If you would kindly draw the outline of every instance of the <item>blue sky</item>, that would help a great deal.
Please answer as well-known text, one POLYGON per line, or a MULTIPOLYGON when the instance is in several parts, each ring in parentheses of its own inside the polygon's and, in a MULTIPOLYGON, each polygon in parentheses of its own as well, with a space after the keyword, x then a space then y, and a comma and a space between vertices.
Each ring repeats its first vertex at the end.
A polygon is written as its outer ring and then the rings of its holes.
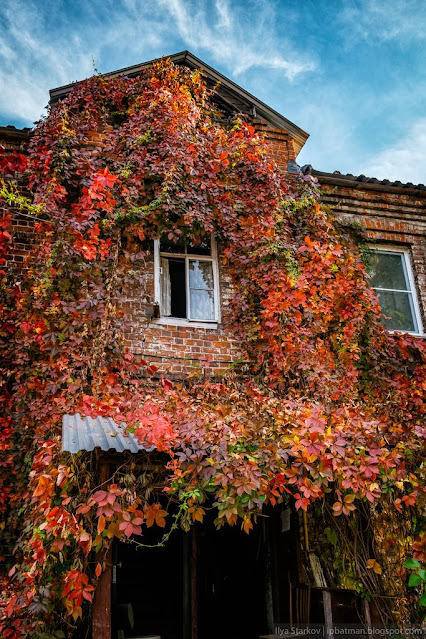
POLYGON ((309 133, 310 137, 299 157, 300 164, 310 163, 319 170, 361 173, 376 177, 426 183, 426 71, 425 56, 426 34, 426 5, 424 0, 59 0, 3 0, 0 6, 0 125, 29 126, 45 112, 49 89, 93 74, 93 58, 99 71, 105 72, 187 49, 273 107, 309 133))

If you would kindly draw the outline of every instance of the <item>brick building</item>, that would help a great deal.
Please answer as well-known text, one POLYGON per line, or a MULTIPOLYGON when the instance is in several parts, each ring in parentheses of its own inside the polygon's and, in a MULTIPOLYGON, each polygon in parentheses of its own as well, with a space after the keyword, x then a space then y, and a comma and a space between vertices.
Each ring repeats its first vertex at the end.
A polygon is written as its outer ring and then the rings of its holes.
MULTIPOLYGON (((137 294, 129 302, 132 327, 127 341, 134 351, 146 357, 151 357, 161 369, 171 374, 194 372, 207 364, 212 374, 224 370, 240 355, 228 327, 227 304, 230 294, 230 281, 219 257, 220 249, 213 240, 209 255, 205 252, 198 260, 183 253, 170 253, 170 247, 162 248, 157 241, 152 252, 152 258, 147 264, 147 296, 143 300, 137 294), (200 309, 190 309, 189 295, 186 309, 162 308, 161 297, 165 279, 160 272, 172 264, 186 273, 172 273, 176 287, 189 285, 189 272, 202 262, 212 284, 210 295, 212 306, 209 316, 203 318, 200 309)), ((303 166, 303 172, 313 174, 320 182, 323 201, 335 211, 344 222, 357 223, 364 229, 366 239, 380 254, 378 268, 392 265, 396 289, 391 283, 373 281, 386 312, 394 317, 388 328, 422 334, 425 323, 424 310, 426 306, 426 186, 357 176, 326 173, 303 166)), ((203 70, 209 87, 217 86, 215 98, 219 107, 227 114, 242 113, 267 140, 270 155, 280 168, 291 173, 298 172, 297 157, 308 138, 308 134, 268 106, 188 52, 171 55, 172 62, 203 70)), ((17 213, 14 226, 14 250, 11 260, 16 263, 23 263, 33 237, 31 220, 17 213)), ((23 152, 31 134, 29 129, 18 130, 10 127, 0 127, 0 142, 7 150, 23 152)), ((136 76, 149 62, 113 72, 109 75, 136 76)), ((72 85, 52 89, 50 95, 52 103, 66 96, 72 85)), ((93 136, 93 146, 102 147, 101 134, 93 136)))
MULTIPOLYGON (((215 99, 225 114, 243 113, 266 138, 270 155, 281 169, 293 173, 298 171, 315 176, 320 183, 323 201, 333 209, 344 223, 357 223, 362 227, 367 244, 371 244, 372 282, 386 315, 388 328, 423 336, 426 302, 426 187, 336 173, 332 174, 297 166, 297 155, 309 137, 307 133, 188 52, 171 56, 172 62, 202 69, 210 86, 218 85, 215 99)), ((130 348, 170 376, 191 374, 202 369, 214 374, 223 371, 241 355, 228 324, 227 302, 231 294, 230 279, 220 259, 220 246, 212 237, 210 242, 194 250, 187 246, 169 245, 156 239, 146 266, 146 294, 142 300, 137 291, 129 301, 130 329, 127 339, 130 348)), ((184 539, 180 552, 172 547, 163 555, 165 569, 175 549, 179 556, 179 572, 188 580, 193 573, 194 544, 198 544, 198 557, 202 549, 201 572, 208 585, 199 589, 198 620, 206 626, 198 630, 202 639, 218 636, 219 624, 209 618, 208 611, 215 582, 208 579, 219 570, 208 557, 208 548, 218 544, 223 551, 241 545, 242 557, 254 556, 264 531, 244 542, 231 531, 227 531, 219 538, 184 539)), ((110 610, 116 575, 107 570, 102 577, 103 583, 94 613, 94 639, 111 638, 110 610)), ((31 219, 17 211, 14 222, 14 252, 11 259, 15 264, 22 264, 34 238, 31 219)), ((288 614, 288 585, 281 584, 278 567, 293 561, 271 545, 274 590, 287 593, 272 603, 274 619, 288 614)), ((183 612, 176 607, 174 619, 183 628, 182 636, 195 638, 197 634, 197 614, 191 594, 187 594, 189 603, 183 612)), ((32 132, 3 126, 0 130, 0 142, 7 150, 23 152, 32 132)), ((113 560, 114 566, 135 562, 142 569, 137 559, 124 551, 113 560)), ((150 62, 114 72, 110 75, 135 76, 150 62)), ((246 575, 238 582, 241 588, 249 587, 256 597, 259 593, 252 576, 246 575)), ((70 89, 71 85, 51 90, 51 102, 64 98, 70 89)), ((102 149, 102 134, 95 134, 91 142, 102 149)), ((335 607, 349 605, 335 593, 335 607)), ((162 630, 165 639, 182 635, 162 630)), ((241 604, 255 605, 253 598, 242 599, 241 604)), ((272 524, 285 530, 282 520, 272 524)), ((294 535, 291 525, 284 534, 294 535)), ((135 576, 126 575, 129 584, 135 576)), ((243 563, 237 568, 244 574, 243 563)), ((258 569, 254 578, 261 578, 258 569)))

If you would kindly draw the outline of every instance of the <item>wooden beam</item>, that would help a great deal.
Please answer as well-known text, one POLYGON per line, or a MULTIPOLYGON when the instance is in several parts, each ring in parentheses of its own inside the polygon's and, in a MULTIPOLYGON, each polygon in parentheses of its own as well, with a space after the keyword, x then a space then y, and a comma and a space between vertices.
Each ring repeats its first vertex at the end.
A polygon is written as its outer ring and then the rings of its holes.
MULTIPOLYGON (((96 563, 100 563, 105 565, 105 569, 101 574, 99 578, 95 593, 92 610, 92 639, 111 639, 111 593, 112 571, 112 543, 108 550, 98 552, 95 559, 96 563)), ((100 475, 101 483, 106 483, 110 478, 110 465, 101 461, 100 475)))

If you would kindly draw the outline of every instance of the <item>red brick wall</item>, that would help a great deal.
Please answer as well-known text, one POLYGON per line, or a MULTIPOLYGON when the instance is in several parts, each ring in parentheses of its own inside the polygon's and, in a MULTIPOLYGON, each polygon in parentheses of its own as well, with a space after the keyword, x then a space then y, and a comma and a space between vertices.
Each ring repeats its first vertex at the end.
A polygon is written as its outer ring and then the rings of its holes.
POLYGON ((338 213, 340 219, 344 222, 360 224, 365 230, 365 238, 375 244, 386 244, 398 246, 409 250, 412 264, 423 323, 426 327, 425 317, 426 303, 426 192, 413 189, 405 189, 394 187, 373 187, 354 185, 340 184, 336 178, 327 182, 327 178, 323 178, 321 185, 322 189, 322 200, 338 213))
POLYGON ((183 374, 204 375, 211 376, 225 371, 241 354, 231 330, 228 304, 232 292, 230 278, 219 258, 219 281, 221 322, 214 329, 180 325, 171 319, 165 324, 147 318, 146 312, 151 311, 154 298, 154 263, 152 255, 145 263, 145 288, 137 291, 129 301, 129 315, 131 327, 126 337, 127 345, 142 358, 158 367, 160 371, 172 376, 183 374))
MULTIPOLYGON (((26 258, 29 254, 33 243, 35 239, 34 228, 34 220, 26 215, 16 210, 13 215, 12 226, 9 230, 13 239, 12 249, 6 264, 7 267, 15 267, 19 268, 23 266, 26 258)), ((14 127, 0 127, 0 147, 3 147, 7 154, 15 152, 25 155, 30 137, 29 129, 19 130, 14 127)), ((0 204, 0 214, 7 209, 0 204)))
POLYGON ((265 122, 261 120, 253 120, 253 125, 257 133, 264 136, 267 141, 268 154, 282 170, 287 171, 288 167, 288 162, 291 160, 295 162, 296 158, 293 141, 286 130, 273 128, 271 127, 265 122))
MULTIPOLYGON (((242 354, 233 336, 229 322, 228 301, 232 294, 230 279, 221 263, 219 254, 221 321, 216 329, 199 328, 176 325, 172 321, 167 325, 159 324, 154 321, 149 322, 145 314, 148 307, 139 296, 135 296, 130 302, 131 330, 127 337, 128 346, 142 357, 158 366, 160 371, 173 376, 184 374, 214 375, 226 371, 231 363, 240 358, 242 354)), ((267 141, 268 154, 282 170, 287 171, 288 161, 295 159, 293 143, 287 131, 269 127, 265 121, 254 120, 253 124, 257 132, 264 136, 267 141)), ((147 294, 153 299, 153 281, 154 275, 153 260, 147 264, 147 294)))
MULTIPOLYGON (((219 259, 220 285, 221 323, 214 329, 178 325, 171 322, 166 325, 147 318, 146 311, 151 310, 154 299, 154 270, 153 259, 148 259, 146 266, 144 290, 135 290, 127 309, 131 327, 126 337, 127 345, 141 357, 154 364, 167 375, 178 376, 182 374, 211 375, 225 371, 232 362, 241 357, 241 353, 234 339, 229 322, 228 302, 232 292, 229 277, 219 259)), ((343 180, 322 178, 323 201, 337 212, 342 221, 359 223, 365 228, 367 239, 375 243, 388 243, 409 248, 424 320, 424 310, 426 306, 426 198, 425 192, 413 190, 402 193, 400 189, 392 187, 374 188, 357 184, 346 184, 343 180)), ((286 170, 288 161, 295 159, 293 142, 286 131, 270 128, 264 121, 254 120, 255 127, 267 140, 269 154, 281 169, 286 170)), ((18 266, 23 264, 34 236, 32 228, 33 222, 17 212, 13 225, 14 247, 11 263, 18 266)), ((0 128, 0 142, 9 150, 24 151, 28 139, 28 134, 0 128)), ((102 153, 102 134, 94 132, 88 143, 95 153, 102 153)))

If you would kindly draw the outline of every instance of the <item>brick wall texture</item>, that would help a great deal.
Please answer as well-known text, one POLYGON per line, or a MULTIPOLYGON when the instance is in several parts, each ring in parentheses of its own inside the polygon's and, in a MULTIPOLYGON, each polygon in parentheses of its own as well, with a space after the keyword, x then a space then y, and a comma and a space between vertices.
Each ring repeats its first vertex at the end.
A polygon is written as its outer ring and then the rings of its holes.
MULTIPOLYGON (((220 246, 219 255, 221 322, 212 328, 180 325, 172 321, 148 319, 154 299, 154 269, 153 252, 146 263, 144 277, 144 292, 135 290, 126 310, 130 327, 126 337, 127 344, 133 352, 151 364, 155 364, 161 373, 171 377, 178 377, 182 375, 216 375, 226 371, 231 363, 243 356, 234 338, 230 322, 228 303, 232 293, 230 278, 220 260, 220 246)), ((375 244, 386 244, 407 248, 410 253, 424 324, 426 303, 426 192, 421 190, 353 183, 334 177, 321 178, 322 200, 333 209, 344 223, 358 222, 365 230, 365 238, 375 244)), ((255 129, 267 139, 269 154, 281 169, 286 170, 289 160, 296 160, 293 142, 287 131, 270 128, 268 124, 259 120, 254 120, 255 129)), ((14 247, 11 262, 17 266, 24 264, 31 244, 35 239, 31 220, 16 212, 13 225, 14 247)), ((24 135, 0 128, 0 143, 9 150, 23 151, 29 134, 24 135)), ((102 153, 102 134, 94 132, 90 143, 94 153, 102 153)))
MULTIPOLYGON (((23 266, 28 255, 35 240, 34 225, 34 220, 19 211, 12 211, 13 216, 12 221, 12 228, 8 230, 12 233, 13 241, 13 249, 10 254, 7 262, 5 266, 11 268, 15 267, 19 268, 23 266)), ((8 127, 0 127, 0 149, 2 146, 6 154, 10 154, 14 152, 21 154, 26 154, 26 150, 29 142, 29 129, 19 130, 12 126, 8 127)), ((0 214, 5 211, 0 202, 0 214)))
POLYGON ((423 326, 426 326, 425 318, 426 300, 426 192, 422 190, 399 188, 390 186, 380 188, 375 185, 344 184, 345 180, 340 183, 338 179, 330 178, 322 178, 322 201, 336 211, 342 222, 351 223, 357 223, 363 228, 366 240, 374 245, 385 245, 403 248, 409 251, 422 316, 423 326))
MULTIPOLYGON (((161 372, 171 376, 179 376, 184 374, 214 376, 226 371, 231 363, 242 356, 233 335, 230 323, 229 301, 232 294, 231 279, 219 258, 220 323, 207 327, 198 327, 181 325, 165 318, 158 320, 148 318, 154 299, 154 260, 152 251, 144 266, 144 291, 142 295, 135 291, 135 295, 129 300, 128 316, 130 320, 130 330, 126 337, 127 346, 147 361, 157 366, 161 372)), ((218 252, 220 256, 220 246, 218 252)))

